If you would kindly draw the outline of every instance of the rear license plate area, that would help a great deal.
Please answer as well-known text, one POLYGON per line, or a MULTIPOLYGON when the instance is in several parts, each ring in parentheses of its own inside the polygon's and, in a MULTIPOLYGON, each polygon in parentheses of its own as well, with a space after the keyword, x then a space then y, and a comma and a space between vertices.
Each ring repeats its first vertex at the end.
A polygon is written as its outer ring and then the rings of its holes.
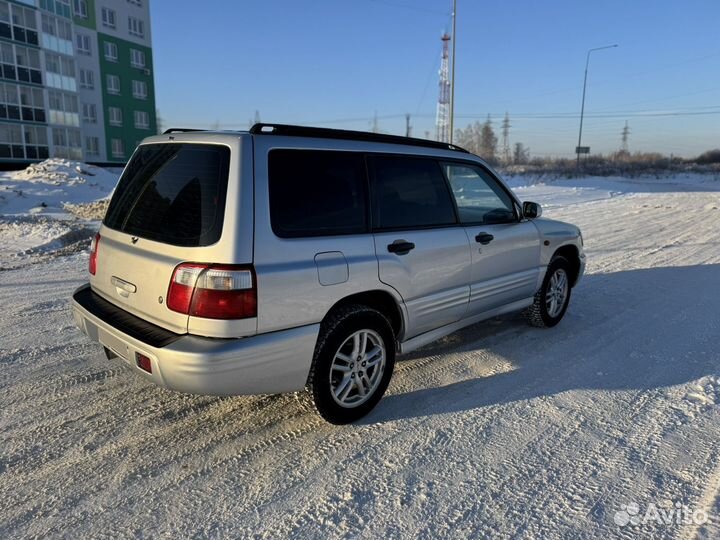
POLYGON ((127 345, 111 334, 100 328, 98 328, 98 341, 103 345, 122 358, 123 360, 128 361, 129 355, 129 350, 127 345))

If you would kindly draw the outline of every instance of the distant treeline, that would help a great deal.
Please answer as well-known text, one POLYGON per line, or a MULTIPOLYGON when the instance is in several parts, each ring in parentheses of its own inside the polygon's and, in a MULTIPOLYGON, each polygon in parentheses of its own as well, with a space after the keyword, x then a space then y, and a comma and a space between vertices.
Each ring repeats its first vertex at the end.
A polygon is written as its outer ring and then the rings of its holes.
MULTIPOLYGON (((508 172, 550 173, 558 175, 574 176, 579 172, 576 158, 531 157, 530 149, 520 142, 511 144, 500 145, 490 118, 484 122, 476 122, 463 129, 456 130, 454 140, 456 144, 478 155, 491 164, 508 172)), ((607 155, 581 155, 580 173, 596 175, 625 175, 663 173, 668 171, 709 172, 720 173, 720 149, 713 149, 689 159, 649 152, 636 152, 620 151, 607 155)), ((509 120, 506 114, 503 124, 503 141, 507 141, 509 120)))
POLYGON ((628 176, 654 174, 663 174, 670 171, 685 172, 697 172, 720 173, 720 149, 705 152, 697 157, 688 159, 656 153, 640 152, 633 153, 627 152, 618 152, 608 155, 590 155, 581 157, 579 170, 576 158, 532 158, 523 163, 503 163, 496 160, 495 165, 508 173, 550 173, 563 176, 575 176, 579 172, 583 174, 603 176, 617 175, 628 176))

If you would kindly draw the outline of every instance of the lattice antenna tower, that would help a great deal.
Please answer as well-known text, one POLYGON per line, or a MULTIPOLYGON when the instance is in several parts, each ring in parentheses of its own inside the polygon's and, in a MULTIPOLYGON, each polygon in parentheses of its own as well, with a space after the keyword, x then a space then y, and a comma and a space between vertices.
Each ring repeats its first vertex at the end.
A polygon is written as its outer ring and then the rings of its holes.
POLYGON ((436 140, 442 142, 449 142, 450 138, 449 128, 450 120, 450 88, 449 65, 449 48, 450 36, 445 32, 441 38, 443 46, 442 45, 441 67, 439 73, 440 78, 439 83, 439 93, 436 116, 436 140))

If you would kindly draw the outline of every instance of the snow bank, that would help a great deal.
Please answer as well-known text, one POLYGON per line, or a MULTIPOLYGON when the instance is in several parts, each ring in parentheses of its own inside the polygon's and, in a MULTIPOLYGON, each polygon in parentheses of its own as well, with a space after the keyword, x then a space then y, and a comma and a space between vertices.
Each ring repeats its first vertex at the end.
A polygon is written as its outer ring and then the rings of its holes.
POLYGON ((52 256, 84 248, 105 214, 109 198, 118 180, 119 171, 110 171, 81 162, 61 159, 49 159, 18 171, 13 171, 0 174, 0 263, 10 262, 13 266, 26 257, 52 256))
POLYGON ((30 166, 23 170, 0 174, 0 214, 51 214, 64 213, 64 203, 81 204, 109 198, 118 180, 119 174, 81 162, 53 158, 30 166))
POLYGON ((97 167, 74 161, 56 158, 52 158, 39 163, 32 164, 25 169, 14 173, 13 178, 18 179, 36 181, 58 185, 68 184, 69 185, 75 185, 85 183, 87 176, 95 176, 97 167))

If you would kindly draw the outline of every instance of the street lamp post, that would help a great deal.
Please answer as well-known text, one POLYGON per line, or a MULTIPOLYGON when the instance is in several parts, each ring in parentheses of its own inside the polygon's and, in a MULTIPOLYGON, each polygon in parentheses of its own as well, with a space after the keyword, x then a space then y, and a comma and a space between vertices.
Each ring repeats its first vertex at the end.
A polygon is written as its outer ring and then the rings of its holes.
POLYGON ((618 47, 617 43, 612 45, 589 49, 587 52, 586 63, 584 75, 584 79, 582 99, 578 143, 576 148, 577 158, 577 169, 580 170, 580 157, 582 150, 581 141, 582 143, 582 133, 584 113, 584 108, 586 92, 587 79, 590 55, 591 53, 595 51, 618 47))

